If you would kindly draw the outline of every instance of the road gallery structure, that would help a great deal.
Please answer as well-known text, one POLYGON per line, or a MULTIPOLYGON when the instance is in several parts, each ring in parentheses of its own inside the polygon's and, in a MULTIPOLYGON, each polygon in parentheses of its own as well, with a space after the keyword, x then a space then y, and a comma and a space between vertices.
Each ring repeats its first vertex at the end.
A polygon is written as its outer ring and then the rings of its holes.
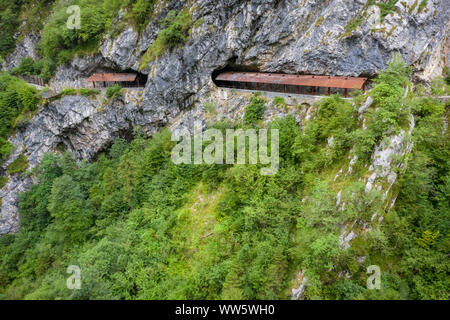
POLYGON ((347 98, 349 91, 358 90, 365 91, 365 83, 368 78, 356 77, 324 76, 312 75, 300 75, 282 74, 268 73, 246 72, 222 72, 214 80, 215 84, 220 87, 241 89, 263 91, 268 91, 298 94, 327 95, 338 93, 347 98))
POLYGON ((123 87, 144 87, 147 80, 147 77, 141 74, 131 73, 97 73, 90 76, 87 81, 93 84, 93 88, 100 87, 108 87, 117 84, 121 85, 123 87))

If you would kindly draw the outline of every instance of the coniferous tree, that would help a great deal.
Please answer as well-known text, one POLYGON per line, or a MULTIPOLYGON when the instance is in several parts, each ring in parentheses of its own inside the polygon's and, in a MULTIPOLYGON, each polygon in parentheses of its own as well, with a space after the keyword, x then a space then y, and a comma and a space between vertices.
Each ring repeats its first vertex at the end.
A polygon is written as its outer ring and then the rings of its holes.
POLYGON ((245 299, 244 291, 243 290, 241 284, 242 283, 241 278, 242 270, 240 265, 235 259, 232 264, 229 272, 225 280, 222 291, 222 299, 227 300, 240 300, 245 299))

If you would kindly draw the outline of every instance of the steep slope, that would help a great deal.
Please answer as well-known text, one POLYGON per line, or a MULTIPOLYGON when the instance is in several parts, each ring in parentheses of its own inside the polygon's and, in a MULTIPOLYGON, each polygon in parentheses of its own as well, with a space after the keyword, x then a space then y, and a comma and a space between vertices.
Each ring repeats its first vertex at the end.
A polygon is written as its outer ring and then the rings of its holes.
MULTIPOLYGON (((360 293, 364 269, 370 261, 388 268, 407 253, 389 252, 389 259, 383 260, 384 247, 377 251, 376 242, 388 241, 378 232, 386 214, 395 209, 396 201, 400 196, 399 211, 408 207, 408 197, 402 192, 408 177, 408 159, 419 156, 415 144, 431 158, 430 163, 447 175, 439 161, 441 155, 431 154, 430 145, 445 149, 449 133, 445 125, 442 129, 442 144, 423 142, 421 123, 432 123, 438 129, 446 118, 445 104, 422 97, 422 90, 430 92, 430 83, 448 63, 449 10, 447 1, 366 1, 330 0, 280 1, 261 0, 221 1, 199 0, 190 2, 155 1, 151 17, 141 30, 128 20, 128 8, 121 8, 101 37, 98 45, 59 64, 49 80, 50 89, 60 92, 67 88, 81 89, 88 86, 87 77, 94 72, 135 71, 149 75, 144 89, 125 89, 120 97, 110 100, 104 91, 84 95, 75 89, 41 104, 32 117, 19 125, 8 139, 14 148, 1 165, 0 174, 7 177, 1 187, 0 235, 19 233, 18 247, 23 236, 19 231, 19 206, 26 217, 24 224, 34 232, 43 234, 42 246, 29 252, 42 258, 42 270, 29 271, 36 285, 22 296, 86 298, 97 292, 96 298, 217 298, 225 295, 236 298, 312 298, 317 297, 356 298, 357 294, 345 295, 348 286, 360 293), (268 72, 362 76, 373 78, 386 69, 395 52, 413 69, 411 75, 401 66, 388 72, 394 81, 387 76, 379 81, 387 86, 349 100, 304 98, 265 99, 266 108, 260 125, 276 125, 281 117, 286 129, 285 171, 280 179, 266 180, 238 167, 211 170, 173 167, 169 165, 167 133, 157 136, 156 147, 141 137, 154 135, 166 127, 175 132, 198 123, 204 128, 230 121, 227 125, 240 127, 249 104, 257 98, 252 93, 217 88, 211 78, 218 70, 229 69, 268 72), (106 289, 96 282, 93 288, 72 296, 59 287, 60 292, 45 293, 55 276, 62 285, 62 277, 51 264, 74 260, 88 267, 104 246, 127 257, 133 256, 130 243, 139 247, 138 266, 115 261, 113 269, 129 272, 130 281, 117 274, 110 278, 106 289), (70 218, 55 205, 43 208, 43 227, 35 229, 29 225, 34 192, 52 193, 56 204, 58 194, 50 188, 56 175, 62 189, 73 187, 76 193, 73 199, 93 221, 105 219, 106 231, 91 221, 74 221, 84 227, 81 253, 56 245, 60 225, 51 219, 70 218), (117 138, 133 141, 126 151, 109 162, 102 153, 117 143, 117 138), (46 160, 44 168, 37 169, 46 153, 68 151, 79 161, 85 160, 93 164, 76 165, 65 155, 62 160, 46 160), (216 274, 218 280, 198 295, 189 286, 197 287, 206 275, 216 274), (273 276, 279 266, 284 273, 272 283, 258 279, 254 274, 269 272, 273 276), (206 223, 190 237, 176 234, 183 229, 183 223, 195 230, 195 223, 206 223), (189 273, 186 288, 177 292, 173 279, 183 279, 183 272, 189 273), (338 294, 317 288, 328 282, 341 284, 338 294), (62 260, 48 255, 48 248, 56 248, 69 255, 62 260), (181 33, 173 45, 165 38, 172 28, 181 33), (141 267, 147 271, 153 267, 165 277, 142 275, 141 267), (253 262, 253 275, 246 275, 241 266, 248 261, 253 262), (165 240, 177 255, 167 257, 162 247, 165 240), (211 193, 202 185, 215 178, 219 180, 211 193), (123 247, 112 240, 117 232, 127 246, 123 247), (204 255, 208 257, 205 269, 195 261, 204 255), (18 163, 25 167, 15 173, 8 169, 18 163), (19 201, 20 193, 34 188, 26 197, 19 201), (127 283, 118 292, 113 289, 117 283, 127 283), (213 205, 206 206, 203 197, 211 197, 213 205), (246 289, 239 288, 237 278, 246 283, 246 289), (262 189, 254 189, 250 181, 257 181, 262 189), (120 173, 107 171, 106 165, 118 169, 120 173), (216 247, 223 249, 226 255, 215 254, 216 247), (248 250, 253 246, 268 256, 248 250), (253 194, 239 185, 242 180, 253 194), (260 196, 264 192, 271 194, 268 200, 260 196), (124 235, 135 232, 141 239, 124 235), (242 213, 246 219, 235 216, 233 212, 242 213), (204 212, 192 207, 207 206, 204 212), (154 250, 149 261, 147 250, 154 250), (171 184, 177 176, 182 182, 171 184), (167 195, 158 193, 164 186, 167 195), (157 263, 160 254, 164 267, 157 263), (92 181, 86 178, 94 170, 92 181), (255 231, 267 231, 267 237, 255 231), (354 283, 344 282, 354 276, 354 283), (197 250, 190 243, 200 244, 197 250), (155 282, 162 287, 154 290, 155 282), (217 270, 212 265, 221 262, 217 270)), ((4 71, 20 66, 21 58, 48 59, 44 51, 36 49, 47 31, 37 35, 20 28, 15 50, 2 60, 4 71)), ((25 287, 24 276, 14 276, 27 268, 27 261, 19 272, 13 266, 17 253, 13 243, 5 255, 4 270, 14 269, 5 285, 6 296, 15 295, 13 278, 25 287)), ((408 236, 408 244, 430 228, 446 230, 440 223, 422 225, 408 236)), ((438 292, 439 281, 423 297, 448 298, 447 287, 438 292)), ((442 257, 447 242, 443 240, 432 259, 442 257)), ((419 298, 420 278, 413 286, 413 298, 419 298)), ((445 195, 445 182, 438 181, 439 191, 445 195)), ((93 282, 97 271, 93 268, 87 272, 93 282)), ((401 273, 394 267, 390 271, 396 276, 401 273)))
MULTIPOLYGON (((150 74, 141 101, 136 109, 141 114, 128 113, 129 129, 139 124, 148 132, 163 126, 186 108, 196 106, 216 89, 211 80, 213 71, 229 66, 275 72, 350 75, 374 75, 385 67, 393 52, 400 52, 408 65, 414 65, 416 78, 429 79, 441 71, 446 57, 442 55, 447 45, 448 17, 447 3, 443 1, 427 1, 425 8, 418 6, 416 1, 399 1, 386 13, 368 1, 254 1, 228 2, 200 1, 187 5, 191 18, 189 38, 183 46, 168 50, 155 59, 147 62, 145 53, 157 39, 162 20, 170 10, 182 11, 183 5, 177 1, 166 2, 156 5, 154 18, 141 34, 127 26, 116 38, 107 34, 101 44, 98 54, 77 58, 67 66, 59 66, 49 85, 56 90, 68 87, 82 87, 87 85, 85 78, 94 71, 116 69, 128 70, 143 67, 142 72, 150 74)), ((24 186, 17 186, 18 180, 13 178, 2 195, 2 225, 17 215, 17 190, 24 190, 24 186)), ((19 141, 27 138, 34 129, 29 128, 18 134, 15 153, 3 164, 4 168, 25 150, 32 166, 36 165, 43 152, 38 152, 36 160, 33 148, 27 151, 27 143, 19 141)), ((18 64, 18 59, 26 55, 35 56, 30 47, 38 38, 25 36, 9 59, 5 59, 3 68, 10 68, 18 64)), ((97 134, 97 129, 87 130, 75 125, 71 130, 55 134, 62 137, 49 144, 46 140, 29 143, 46 145, 45 151, 55 150, 59 140, 72 140, 71 136, 97 134)), ((108 138, 100 140, 88 153, 92 156, 97 151, 108 146, 121 129, 117 128, 102 129, 108 138)), ((89 112, 90 116, 84 117, 89 126, 96 126, 95 113, 89 112)), ((17 230, 17 221, 9 223, 11 227, 1 227, 2 233, 8 230, 17 230)), ((79 154, 74 146, 66 145, 67 149, 79 154)), ((47 112, 58 106, 45 107, 41 112, 47 112)), ((119 24, 124 15, 120 13, 115 23, 119 24)), ((96 138, 90 135, 85 141, 92 141, 96 138)), ((67 98, 67 108, 74 104, 67 98)), ((40 126, 38 117, 34 126, 40 126)))

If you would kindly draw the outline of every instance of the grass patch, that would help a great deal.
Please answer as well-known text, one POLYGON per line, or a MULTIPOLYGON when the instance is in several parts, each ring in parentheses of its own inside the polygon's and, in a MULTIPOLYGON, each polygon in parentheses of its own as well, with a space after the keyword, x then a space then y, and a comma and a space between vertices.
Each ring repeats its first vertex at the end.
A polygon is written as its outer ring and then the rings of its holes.
POLYGON ((9 177, 0 177, 0 189, 1 189, 5 186, 9 179, 7 178, 9 177))
POLYGON ((394 9, 395 5, 398 1, 399 0, 390 0, 387 2, 379 2, 375 4, 380 8, 380 17, 381 21, 384 21, 385 17, 394 9))
POLYGON ((221 191, 215 191, 209 194, 207 185, 201 183, 192 191, 192 195, 189 199, 184 207, 180 211, 180 217, 184 215, 184 219, 187 224, 182 223, 180 226, 186 231, 186 228, 189 228, 186 245, 192 249, 194 249, 198 247, 202 241, 213 234, 216 217, 215 219, 215 209, 221 197, 221 191))
POLYGON ((361 17, 357 16, 350 20, 350 21, 347 25, 345 29, 346 31, 344 35, 345 36, 349 35, 361 24, 363 20, 361 17))
POLYGON ((25 172, 26 169, 28 165, 28 160, 24 153, 22 153, 16 160, 7 166, 7 170, 9 174, 16 174, 25 172))
POLYGON ((95 96, 99 94, 100 92, 99 90, 86 88, 81 88, 83 89, 79 89, 79 93, 84 96, 89 97, 95 96))
POLYGON ((217 190, 209 193, 206 184, 200 183, 191 192, 185 205, 177 211, 177 223, 174 233, 175 237, 174 241, 183 245, 180 249, 184 256, 184 258, 177 261, 175 260, 168 265, 168 274, 179 276, 188 272, 198 272, 195 270, 201 270, 204 265, 208 264, 209 260, 213 258, 210 251, 211 244, 220 236, 220 231, 216 231, 216 208, 223 196, 222 190, 217 190))
POLYGON ((205 103, 204 106, 205 109, 208 114, 212 114, 215 113, 216 109, 213 103, 211 102, 207 102, 209 103, 205 103))
POLYGON ((113 100, 120 97, 123 93, 123 90, 121 86, 117 84, 113 85, 115 86, 109 87, 107 88, 106 93, 106 97, 113 100))
POLYGON ((192 16, 187 8, 178 13, 173 10, 168 13, 166 17, 162 22, 163 29, 162 29, 155 40, 141 59, 140 69, 144 69, 149 65, 147 64, 160 56, 169 49, 181 46, 188 40, 188 31, 192 24, 192 16))
POLYGON ((418 11, 419 13, 423 11, 423 10, 427 5, 427 0, 422 0, 420 4, 419 3, 418 11))
POLYGON ((77 90, 73 88, 66 88, 61 91, 60 96, 62 97, 70 95, 75 95, 77 94, 77 90))
POLYGON ((324 16, 320 16, 322 17, 319 17, 315 23, 315 27, 319 27, 323 22, 324 20, 324 16))
MULTIPOLYGON (((412 14, 412 13, 417 6, 418 2, 418 0, 416 0, 410 8, 409 7, 408 13, 411 14, 412 14)), ((404 5, 405 7, 405 4, 404 5)))
POLYGON ((286 106, 286 103, 284 98, 276 96, 275 98, 274 96, 273 102, 275 105, 280 106, 286 106))
POLYGON ((74 88, 64 88, 55 98, 55 100, 60 99, 66 96, 81 95, 88 97, 92 97, 96 96, 101 93, 100 92, 99 90, 87 88, 76 89, 74 88))
POLYGON ((205 21, 204 18, 202 18, 198 19, 193 25, 193 28, 195 28, 199 27, 204 24, 205 21))
POLYGON ((24 112, 23 112, 15 119, 14 123, 13 128, 16 128, 25 127, 33 117, 35 113, 34 112, 30 112, 26 111, 24 112))
POLYGON ((390 37, 397 28, 397 25, 395 26, 387 33, 387 37, 390 37))

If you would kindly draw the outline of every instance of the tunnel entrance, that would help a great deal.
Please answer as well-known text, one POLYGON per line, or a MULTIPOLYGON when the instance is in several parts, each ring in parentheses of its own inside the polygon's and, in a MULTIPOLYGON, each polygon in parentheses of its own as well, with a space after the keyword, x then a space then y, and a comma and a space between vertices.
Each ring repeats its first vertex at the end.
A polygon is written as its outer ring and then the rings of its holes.
POLYGON ((260 69, 255 65, 244 66, 236 63, 237 57, 235 57, 230 59, 224 67, 214 70, 211 75, 213 83, 214 82, 217 86, 216 80, 217 76, 223 73, 228 72, 250 72, 259 73, 260 69))

